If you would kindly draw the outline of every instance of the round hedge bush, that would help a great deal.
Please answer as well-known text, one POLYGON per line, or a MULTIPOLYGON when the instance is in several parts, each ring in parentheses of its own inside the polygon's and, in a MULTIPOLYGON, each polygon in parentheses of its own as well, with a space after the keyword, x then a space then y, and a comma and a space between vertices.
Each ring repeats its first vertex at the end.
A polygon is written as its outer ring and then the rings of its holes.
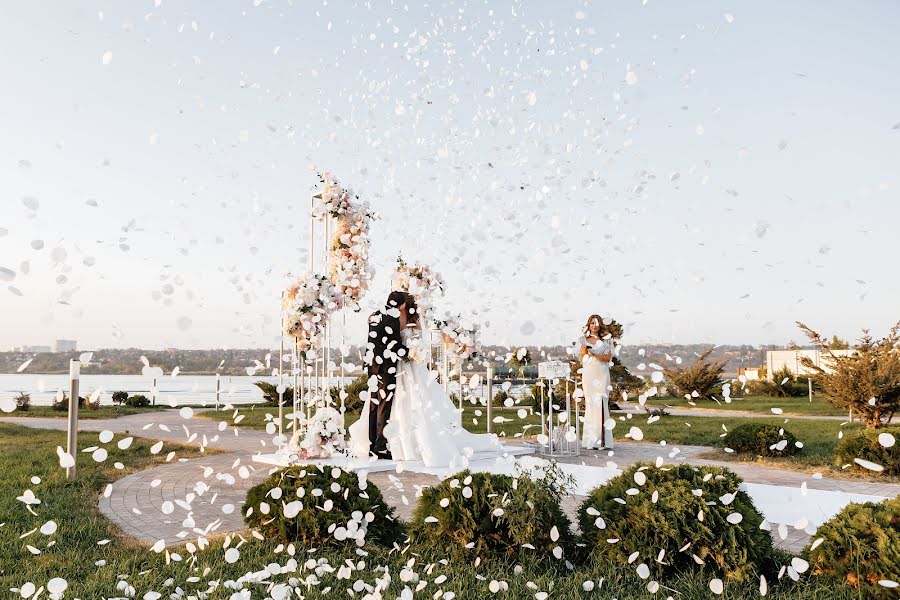
POLYGON ((356 474, 336 468, 322 468, 312 465, 288 467, 277 472, 249 490, 243 509, 244 519, 248 526, 270 539, 282 542, 296 542, 306 546, 317 546, 325 544, 347 542, 362 546, 367 542, 390 546, 404 538, 403 526, 395 517, 393 508, 386 504, 379 489, 356 474))
POLYGON ((900 476, 900 427, 895 426, 876 429, 866 429, 857 433, 846 435, 839 442, 835 450, 835 461, 838 466, 851 465, 852 468, 872 474, 877 472, 865 468, 855 463, 854 459, 859 458, 882 466, 884 469, 881 473, 894 476, 900 476), (891 436, 895 439, 893 446, 885 447, 878 439, 883 434, 891 436))
POLYGON ((777 572, 777 556, 769 533, 759 528, 763 518, 745 492, 738 490, 743 480, 726 468, 683 465, 664 467, 637 463, 606 484, 592 490, 579 509, 578 518, 586 550, 594 561, 609 561, 624 566, 635 551, 656 577, 699 568, 709 569, 728 581, 746 582, 762 574, 770 578, 777 572))
POLYGON ((561 472, 552 467, 537 474, 524 472, 515 477, 501 474, 461 472, 437 485, 423 490, 409 527, 411 543, 424 549, 457 552, 492 553, 498 555, 515 555, 525 548, 534 556, 552 555, 561 559, 574 542, 569 520, 559 506, 564 487, 561 472))
POLYGON ((724 445, 739 454, 751 453, 760 456, 782 456, 798 454, 801 448, 796 445, 797 439, 793 434, 781 427, 775 425, 755 423, 750 422, 740 425, 728 432, 724 439, 724 445))
POLYGON ((897 581, 900 574, 900 498, 894 498, 878 503, 851 503, 819 528, 812 543, 804 552, 814 574, 843 580, 864 592, 866 598, 897 598, 897 590, 884 588, 878 582, 884 580, 897 581))

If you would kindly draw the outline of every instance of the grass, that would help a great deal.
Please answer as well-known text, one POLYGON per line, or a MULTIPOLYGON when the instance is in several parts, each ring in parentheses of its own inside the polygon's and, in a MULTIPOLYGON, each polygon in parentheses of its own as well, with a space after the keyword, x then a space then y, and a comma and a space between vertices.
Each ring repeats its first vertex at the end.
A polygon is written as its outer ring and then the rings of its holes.
MULTIPOLYGON (((164 406, 139 407, 117 406, 103 406, 96 409, 79 408, 78 415, 79 420, 88 419, 105 419, 157 411, 168 408, 164 406)), ((11 413, 0 413, 0 416, 7 417, 29 417, 52 418, 67 418, 68 414, 68 410, 57 410, 47 406, 32 406, 28 411, 16 410, 11 413)))
MULTIPOLYGON (((644 435, 643 441, 698 446, 708 446, 715 449, 703 455, 704 458, 730 462, 746 462, 804 472, 820 472, 835 477, 893 482, 899 479, 881 475, 872 475, 860 470, 843 470, 834 464, 834 452, 841 431, 845 435, 864 428, 859 422, 847 423, 832 419, 792 419, 788 416, 755 417, 687 416, 668 415, 649 425, 641 415, 624 421, 619 420, 615 432, 616 437, 624 436, 632 425, 639 427, 644 435), (749 421, 785 427, 804 444, 803 450, 795 456, 775 457, 762 457, 724 452, 723 434, 749 421)), ((502 423, 494 422, 492 431, 503 438, 518 439, 533 438, 540 433, 540 415, 527 413, 523 419, 518 416, 518 408, 526 408, 524 404, 510 409, 496 409, 493 418, 502 417, 502 423)), ((241 407, 235 411, 201 411, 196 415, 223 421, 232 426, 261 430, 277 415, 277 407, 255 405, 241 407)), ((487 433, 486 408, 466 406, 463 415, 463 425, 472 433, 487 433)), ((359 418, 359 412, 348 412, 345 417, 348 426, 359 418)), ((293 431, 287 419, 284 432, 293 431)))
POLYGON ((699 410, 705 409, 712 410, 739 411, 759 413, 763 415, 772 415, 771 408, 781 408, 784 415, 837 416, 847 416, 846 412, 833 406, 823 398, 814 396, 811 402, 808 397, 794 398, 782 398, 760 395, 738 397, 727 403, 722 399, 718 402, 708 400, 698 399, 691 404, 683 397, 648 398, 646 405, 652 407, 659 407, 663 406, 699 410))
MULTIPOLYGON (((0 590, 17 590, 29 581, 39 588, 57 576, 69 582, 65 598, 142 597, 149 592, 160 592, 165 599, 179 588, 185 592, 178 597, 233 598, 234 590, 224 583, 264 569, 270 564, 290 565, 289 550, 248 535, 233 539, 241 554, 233 565, 225 561, 222 541, 213 539, 205 551, 181 546, 159 555, 121 535, 115 526, 100 514, 96 502, 101 489, 126 473, 160 463, 170 449, 185 457, 196 454, 196 449, 168 443, 158 456, 148 454, 152 440, 137 439, 128 451, 119 450, 114 443, 108 444, 109 458, 102 464, 81 456, 78 481, 66 481, 54 449, 63 439, 62 434, 0 423, 0 590), (41 501, 32 515, 16 497, 30 488, 41 501), (57 523, 59 529, 48 537, 35 530, 51 519, 57 523), (121 471, 112 466, 116 460, 125 466, 121 471), (37 556, 27 549, 29 545, 41 551, 37 556)), ((295 590, 291 597, 320 598, 347 597, 347 589, 359 580, 370 586, 384 576, 383 565, 392 576, 383 597, 397 598, 407 585, 398 574, 408 565, 426 585, 418 597, 439 597, 444 592, 454 592, 457 599, 487 597, 491 580, 506 581, 510 590, 500 595, 505 598, 533 598, 536 591, 550 592, 550 598, 572 600, 587 597, 581 586, 587 580, 604 580, 602 590, 590 596, 628 598, 651 597, 631 566, 585 565, 568 572, 558 563, 522 561, 520 574, 514 572, 515 563, 492 559, 477 561, 418 554, 409 549, 399 552, 367 547, 362 554, 351 548, 296 548, 296 563, 281 574, 264 577, 262 582, 245 584, 254 598, 268 597, 269 582, 285 584, 293 579, 295 590), (349 576, 339 580, 337 569, 351 559, 352 571, 349 576)), ((860 597, 850 587, 805 576, 800 584, 770 582, 771 598, 845 600, 860 597)), ((711 573, 690 572, 662 582, 659 597, 708 598, 711 573)), ((759 598, 756 581, 746 584, 727 584, 724 597, 738 600, 759 598)), ((95 434, 81 434, 81 447, 96 444, 95 434)))

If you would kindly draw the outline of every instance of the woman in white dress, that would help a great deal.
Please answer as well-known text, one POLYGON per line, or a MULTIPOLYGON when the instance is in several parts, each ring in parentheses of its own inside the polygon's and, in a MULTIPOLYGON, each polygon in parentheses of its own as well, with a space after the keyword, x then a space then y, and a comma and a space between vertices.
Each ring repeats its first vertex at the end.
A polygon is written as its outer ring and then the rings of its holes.
POLYGON ((606 427, 606 422, 610 419, 609 406, 609 387, 610 379, 609 366, 612 356, 610 341, 604 339, 604 329, 601 317, 595 314, 590 316, 584 328, 584 335, 580 340, 580 358, 582 365, 582 383, 585 399, 584 424, 582 431, 582 448, 613 448, 612 430, 606 427))
MULTIPOLYGON (((390 420, 383 430, 393 460, 406 461, 422 461, 426 467, 449 467, 455 469, 464 469, 475 452, 502 451, 502 446, 494 434, 473 434, 463 427, 461 414, 424 364, 424 360, 430 353, 430 348, 422 347, 418 317, 414 306, 409 309, 410 315, 401 314, 402 335, 409 350, 409 359, 399 364, 390 420)), ((369 456, 368 413, 371 402, 367 398, 359 421, 350 426, 350 450, 355 457, 369 456)))

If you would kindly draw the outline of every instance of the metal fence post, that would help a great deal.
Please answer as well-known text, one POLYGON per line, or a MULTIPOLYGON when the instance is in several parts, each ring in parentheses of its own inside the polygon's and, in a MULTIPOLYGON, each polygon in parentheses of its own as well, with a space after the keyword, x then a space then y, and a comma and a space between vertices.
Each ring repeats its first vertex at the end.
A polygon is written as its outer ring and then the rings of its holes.
POLYGON ((73 459, 72 466, 66 469, 66 475, 67 479, 75 479, 76 475, 76 465, 78 452, 77 445, 78 415, 78 409, 80 374, 80 361, 73 358, 70 362, 70 374, 69 405, 67 439, 67 451, 73 459))
POLYGON ((492 390, 493 370, 493 366, 489 364, 487 367, 486 375, 487 397, 487 432, 492 434, 493 428, 493 395, 492 390))

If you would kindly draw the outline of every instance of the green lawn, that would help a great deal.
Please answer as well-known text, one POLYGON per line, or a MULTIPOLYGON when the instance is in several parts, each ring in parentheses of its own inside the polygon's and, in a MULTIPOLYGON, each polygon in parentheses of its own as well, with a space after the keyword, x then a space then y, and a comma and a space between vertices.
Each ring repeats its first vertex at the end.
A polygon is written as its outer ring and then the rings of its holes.
MULTIPOLYGON (((631 426, 639 427, 644 435, 643 441, 715 447, 706 457, 724 461, 741 461, 809 472, 819 471, 830 476, 839 476, 851 478, 871 478, 863 471, 844 471, 833 465, 833 456, 841 430, 846 435, 863 427, 859 422, 847 423, 831 419, 791 419, 787 417, 770 417, 666 416, 650 424, 643 415, 625 421, 619 420, 614 434, 618 439, 625 435, 631 426), (724 452, 723 438, 726 431, 750 421, 784 426, 804 444, 803 450, 795 456, 761 458, 724 452)), ((524 418, 519 417, 518 408, 508 409, 496 409, 494 415, 493 432, 505 438, 532 438, 540 433, 540 415, 527 413, 524 418), (503 422, 495 422, 499 416, 503 422)), ((262 430, 277 416, 277 407, 254 405, 240 408, 236 411, 206 411, 195 413, 201 416, 227 422, 231 426, 245 427, 262 430)), ((485 433, 487 429, 486 408, 466 406, 463 416, 463 426, 475 433, 485 433)), ((359 418, 359 413, 349 411, 345 418, 348 426, 359 418)), ((284 432, 292 431, 289 420, 286 420, 284 432)), ((894 481, 894 479, 881 476, 878 481, 894 481)))
MULTIPOLYGON (((227 600, 235 592, 223 584, 276 563, 285 565, 291 557, 274 543, 248 536, 236 542, 241 554, 234 564, 226 563, 221 540, 212 539, 208 549, 192 551, 184 545, 159 555, 123 536, 120 531, 100 514, 96 504, 100 490, 126 473, 160 463, 170 449, 185 457, 195 455, 198 450, 168 443, 158 456, 148 454, 152 440, 137 439, 127 451, 119 450, 114 443, 108 444, 109 458, 100 464, 81 454, 77 482, 66 481, 54 448, 64 440, 59 432, 28 429, 10 424, 0 424, 0 588, 10 597, 21 597, 14 591, 29 582, 39 588, 57 576, 69 582, 65 598, 144 597, 149 592, 158 592, 166 599, 180 587, 184 596, 227 600), (41 501, 32 515, 17 498, 30 488, 41 501), (36 530, 52 519, 59 526, 55 533, 47 536, 36 530), (126 466, 121 472, 112 466, 118 460, 126 466), (133 591, 117 589, 117 585, 133 586, 133 591), (41 553, 34 555, 28 545, 41 553)), ((581 585, 587 580, 605 580, 602 593, 594 592, 597 597, 645 598, 647 582, 636 577, 634 567, 605 565, 583 566, 568 572, 559 563, 521 562, 521 573, 515 575, 513 562, 488 559, 478 562, 404 552, 367 547, 362 555, 349 546, 323 549, 297 548, 297 569, 267 578, 265 582, 248 584, 254 598, 267 597, 268 582, 285 583, 295 577, 296 592, 290 597, 318 598, 348 597, 346 590, 359 579, 370 585, 385 574, 381 569, 385 565, 392 576, 384 598, 397 598, 407 584, 398 576, 403 566, 411 566, 426 585, 416 597, 438 597, 451 590, 460 599, 488 597, 490 580, 505 580, 510 587, 499 598, 534 598, 536 590, 551 592, 550 598, 573 600, 586 597, 581 585), (354 568, 349 578, 338 579, 337 569, 349 559, 354 568), (318 570, 313 578, 313 569, 325 562, 333 568, 318 570)), ((858 597, 851 588, 804 576, 803 583, 795 584, 785 577, 782 583, 771 582, 770 598, 845 600, 858 597)), ((712 574, 693 572, 664 581, 658 597, 705 598, 710 596, 707 586, 712 574)), ((725 584, 727 598, 752 600, 759 597, 756 580, 746 584, 725 584)), ((97 444, 96 434, 82 433, 80 447, 97 444)))
MULTIPOLYGON (((169 408, 165 406, 145 407, 139 408, 123 406, 103 406, 96 409, 89 409, 83 408, 79 409, 78 414, 79 420, 86 419, 103 419, 157 411, 169 408)), ((48 406, 32 406, 28 411, 17 410, 10 413, 4 413, 0 412, 0 416, 9 417, 31 417, 54 418, 67 418, 68 414, 68 410, 56 410, 48 406)))
POLYGON ((667 406, 690 409, 703 409, 741 411, 773 415, 771 408, 780 408, 785 415, 842 416, 848 416, 845 411, 838 409, 822 398, 814 396, 811 402, 808 397, 794 398, 780 398, 758 395, 736 398, 727 403, 722 399, 718 402, 710 400, 697 399, 691 404, 684 398, 648 398, 646 405, 653 407, 667 406))

